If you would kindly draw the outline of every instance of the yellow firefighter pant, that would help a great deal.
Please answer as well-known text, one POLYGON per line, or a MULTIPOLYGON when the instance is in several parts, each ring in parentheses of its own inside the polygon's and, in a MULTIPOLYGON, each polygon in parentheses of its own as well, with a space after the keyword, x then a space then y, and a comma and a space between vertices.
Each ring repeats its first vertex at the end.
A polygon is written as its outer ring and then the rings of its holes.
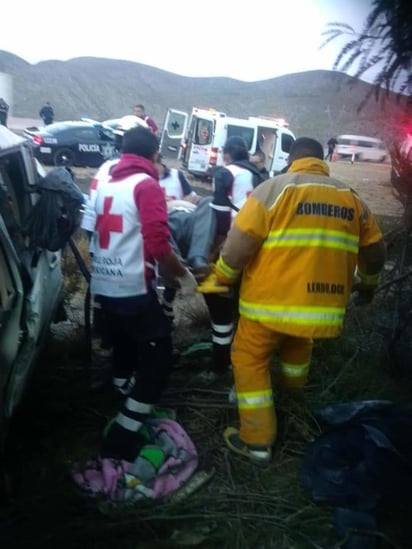
POLYGON ((274 353, 278 351, 280 362, 280 379, 283 386, 292 389, 302 389, 306 381, 308 374, 313 343, 312 339, 294 337, 272 330, 268 325, 253 321, 241 316, 237 328, 232 347, 231 355, 234 375, 240 419, 240 438, 245 444, 269 446, 273 444, 276 438, 277 430, 277 423, 273 397, 270 370, 270 363, 274 353))

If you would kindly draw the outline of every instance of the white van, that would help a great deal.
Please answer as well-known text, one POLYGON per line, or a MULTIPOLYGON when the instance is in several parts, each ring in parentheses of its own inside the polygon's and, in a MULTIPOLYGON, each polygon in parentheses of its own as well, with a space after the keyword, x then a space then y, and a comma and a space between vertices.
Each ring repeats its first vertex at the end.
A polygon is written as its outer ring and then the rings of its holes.
POLYGON ((383 162, 389 158, 389 153, 382 140, 370 137, 357 135, 339 135, 337 138, 337 143, 335 151, 339 158, 349 157, 353 160, 363 160, 383 162))
POLYGON ((233 136, 241 136, 247 144, 249 153, 253 154, 257 149, 263 150, 267 157, 267 169, 271 172, 278 173, 286 164, 289 151, 295 139, 294 134, 277 120, 273 119, 266 119, 262 117, 245 119, 229 117, 224 113, 211 109, 194 107, 189 118, 188 113, 169 108, 167 113, 161 139, 160 150, 164 157, 180 159, 184 167, 190 172, 202 177, 208 177, 214 167, 223 165, 223 147, 227 139, 233 136))

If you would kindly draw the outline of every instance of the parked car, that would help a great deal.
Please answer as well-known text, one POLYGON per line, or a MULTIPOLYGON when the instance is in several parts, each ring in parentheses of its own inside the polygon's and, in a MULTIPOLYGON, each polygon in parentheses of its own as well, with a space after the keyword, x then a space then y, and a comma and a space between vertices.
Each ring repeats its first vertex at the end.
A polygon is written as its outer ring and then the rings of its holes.
POLYGON ((33 127, 24 129, 24 135, 32 140, 35 157, 43 164, 56 166, 65 165, 98 167, 106 160, 111 158, 115 152, 116 138, 112 128, 101 123, 89 120, 72 121, 58 122, 41 128, 33 127))
POLYGON ((393 148, 391 152, 392 167, 391 168, 391 183, 400 195, 405 196, 412 197, 412 135, 408 135, 401 143, 393 148))
POLYGON ((388 160, 390 155, 383 141, 377 138, 359 135, 339 135, 337 138, 337 144, 335 150, 335 152, 339 158, 351 158, 352 160, 382 162, 388 160))
MULTIPOLYGON (((24 138, 16 135, 4 127, 0 125, 0 457, 3 446, 6 420, 12 416, 22 397, 51 323, 56 317, 62 303, 63 287, 63 278, 60 265, 61 255, 60 251, 49 251, 34 244, 23 228, 36 210, 41 198, 36 190, 46 174, 33 156, 31 144, 24 138)), ((43 217, 38 223, 40 227, 45 226, 46 222, 43 217)))

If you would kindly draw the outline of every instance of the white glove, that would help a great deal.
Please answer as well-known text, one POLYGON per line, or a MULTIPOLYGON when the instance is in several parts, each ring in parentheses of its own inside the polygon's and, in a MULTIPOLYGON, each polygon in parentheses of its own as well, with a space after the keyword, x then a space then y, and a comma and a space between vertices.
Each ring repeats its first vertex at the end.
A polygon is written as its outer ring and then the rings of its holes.
POLYGON ((179 282, 181 291, 183 295, 185 295, 194 294, 196 290, 197 284, 197 282, 195 278, 191 272, 187 269, 184 275, 180 277, 176 277, 179 282))

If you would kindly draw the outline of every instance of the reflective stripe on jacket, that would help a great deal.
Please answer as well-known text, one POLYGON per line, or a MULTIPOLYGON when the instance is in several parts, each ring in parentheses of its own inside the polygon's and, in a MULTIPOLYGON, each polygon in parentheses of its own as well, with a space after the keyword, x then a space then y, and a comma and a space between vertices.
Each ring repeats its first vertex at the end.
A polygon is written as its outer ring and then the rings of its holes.
POLYGON ((357 263, 359 247, 368 246, 381 240, 382 236, 374 218, 355 192, 344 184, 328 176, 328 165, 317 158, 305 158, 294 162, 288 172, 264 182, 252 194, 236 218, 216 266, 216 274, 220 280, 229 283, 235 280, 242 269, 239 312, 245 317, 270 325, 274 330, 300 337, 335 337, 340 333, 357 263))

